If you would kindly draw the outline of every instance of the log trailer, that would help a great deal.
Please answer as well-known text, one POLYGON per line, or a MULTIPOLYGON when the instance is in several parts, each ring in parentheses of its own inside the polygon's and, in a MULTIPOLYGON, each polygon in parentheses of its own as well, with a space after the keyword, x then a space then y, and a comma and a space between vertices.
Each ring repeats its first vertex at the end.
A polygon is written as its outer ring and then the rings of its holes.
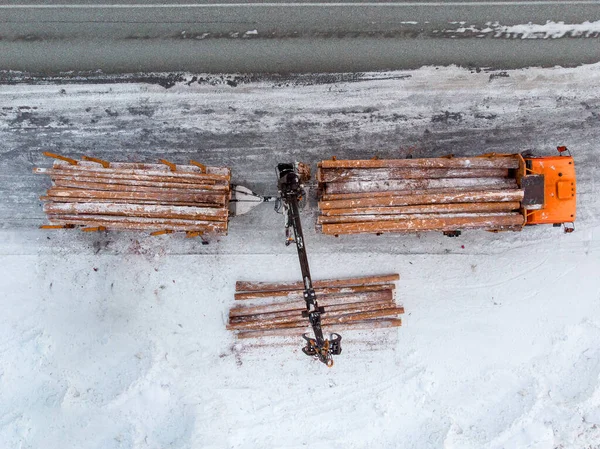
POLYGON ((54 162, 52 168, 33 168, 34 173, 51 176, 52 185, 40 199, 45 202, 43 207, 50 224, 42 225, 42 229, 80 229, 85 232, 106 231, 145 231, 155 236, 183 232, 189 237, 200 237, 205 244, 204 235, 227 235, 229 217, 245 214, 261 202, 274 201, 274 197, 257 195, 246 187, 230 183, 231 171, 229 167, 211 167, 192 160, 187 164, 176 164, 163 159, 158 163, 143 163, 111 162, 97 158, 84 156, 79 160, 44 151, 45 156, 53 158, 54 162))
POLYGON ((565 232, 573 232, 576 212, 576 183, 574 161, 566 147, 558 147, 558 156, 542 157, 517 154, 490 154, 474 157, 452 157, 413 159, 327 160, 319 163, 317 172, 319 203, 318 229, 328 235, 359 234, 405 233, 428 231, 440 231, 449 236, 458 236, 464 229, 482 229, 490 231, 520 230, 526 225, 551 224, 564 227, 565 232))

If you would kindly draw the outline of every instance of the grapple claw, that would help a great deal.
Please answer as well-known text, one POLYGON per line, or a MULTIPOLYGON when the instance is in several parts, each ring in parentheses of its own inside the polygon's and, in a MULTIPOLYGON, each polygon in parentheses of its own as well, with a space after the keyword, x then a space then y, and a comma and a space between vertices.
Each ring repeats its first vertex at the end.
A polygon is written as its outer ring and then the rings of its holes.
POLYGON ((334 333, 330 334, 330 350, 331 354, 336 355, 340 355, 342 350, 341 345, 342 336, 336 333, 334 333))
POLYGON ((303 337, 306 341, 306 346, 303 347, 302 350, 305 354, 312 357, 317 355, 317 345, 316 340, 313 339, 308 336, 308 334, 303 334, 303 337))
POLYGON ((338 334, 332 333, 329 339, 324 340, 323 345, 319 346, 316 340, 308 336, 308 334, 303 334, 303 338, 307 341, 306 346, 301 349, 306 355, 317 358, 329 367, 333 367, 333 355, 339 355, 341 352, 341 341, 342 337, 338 334))

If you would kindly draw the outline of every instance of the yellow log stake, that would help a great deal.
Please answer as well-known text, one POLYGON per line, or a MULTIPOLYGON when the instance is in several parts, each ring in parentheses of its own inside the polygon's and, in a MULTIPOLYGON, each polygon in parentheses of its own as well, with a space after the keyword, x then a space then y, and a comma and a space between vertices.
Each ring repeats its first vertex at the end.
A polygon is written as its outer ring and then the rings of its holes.
POLYGON ((161 230, 153 232, 149 235, 154 236, 158 236, 168 234, 172 234, 173 232, 173 230, 165 229, 166 230, 161 230))
POLYGON ((95 227, 90 227, 82 228, 81 230, 84 232, 95 232, 106 231, 106 227, 104 226, 97 226, 95 227))
POLYGON ((94 162, 101 164, 104 168, 108 168, 110 167, 110 163, 107 161, 97 158, 85 156, 82 156, 82 160, 94 162))
POLYGON ((72 165, 77 165, 78 161, 74 159, 62 156, 49 152, 43 152, 43 155, 49 157, 53 158, 67 162, 72 165))
POLYGON ((67 224, 63 225, 42 225, 41 224, 40 229, 71 229, 75 227, 74 225, 70 224, 67 224))
POLYGON ((176 170, 176 164, 175 164, 164 159, 160 159, 160 161, 159 162, 164 164, 168 166, 171 172, 175 172, 176 170))
POLYGON ((207 168, 205 165, 193 160, 190 160, 190 164, 200 168, 201 172, 202 173, 206 173, 207 169, 207 168))

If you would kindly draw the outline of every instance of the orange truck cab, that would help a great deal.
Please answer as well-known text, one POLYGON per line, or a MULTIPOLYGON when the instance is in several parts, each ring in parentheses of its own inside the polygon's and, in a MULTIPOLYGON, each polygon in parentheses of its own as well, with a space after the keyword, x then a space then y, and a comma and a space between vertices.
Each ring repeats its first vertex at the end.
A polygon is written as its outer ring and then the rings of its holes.
POLYGON ((539 157, 523 156, 516 180, 524 191, 524 198, 521 204, 526 225, 547 224, 565 227, 565 232, 572 232, 574 228, 574 223, 576 216, 576 179, 574 162, 567 147, 558 147, 559 156, 539 157))

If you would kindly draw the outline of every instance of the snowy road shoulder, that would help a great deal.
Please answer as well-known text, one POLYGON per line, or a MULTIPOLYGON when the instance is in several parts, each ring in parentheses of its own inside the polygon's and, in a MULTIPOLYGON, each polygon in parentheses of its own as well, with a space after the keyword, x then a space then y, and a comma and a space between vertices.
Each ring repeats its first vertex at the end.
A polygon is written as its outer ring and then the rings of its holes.
POLYGON ((597 446, 600 436, 600 261, 599 94, 600 66, 571 69, 535 69, 487 73, 449 67, 333 78, 283 80, 183 75, 168 88, 146 83, 0 85, 1 218, 0 241, 0 443, 1 447, 90 448, 258 448, 262 447, 499 449, 503 448, 574 449, 597 446), (36 228, 45 220, 38 200, 48 181, 31 173, 32 166, 44 166, 43 149, 74 156, 85 154, 112 160, 147 161, 165 157, 179 163, 190 159, 231 166, 237 181, 265 194, 274 193, 274 165, 283 158, 311 163, 336 155, 341 158, 463 155, 531 149, 546 155, 561 143, 574 150, 578 181, 578 218, 573 235, 545 225, 513 233, 466 232, 457 240, 434 234, 334 239, 314 232, 314 208, 305 209, 303 218, 313 277, 318 279, 398 272, 397 299, 406 308, 402 329, 344 336, 345 348, 331 371, 302 355, 300 338, 240 343, 224 328, 237 280, 294 281, 301 275, 294 250, 283 245, 283 220, 266 204, 231 222, 229 236, 208 245, 180 236, 151 237, 135 233, 88 234, 65 230, 49 233, 36 228))

